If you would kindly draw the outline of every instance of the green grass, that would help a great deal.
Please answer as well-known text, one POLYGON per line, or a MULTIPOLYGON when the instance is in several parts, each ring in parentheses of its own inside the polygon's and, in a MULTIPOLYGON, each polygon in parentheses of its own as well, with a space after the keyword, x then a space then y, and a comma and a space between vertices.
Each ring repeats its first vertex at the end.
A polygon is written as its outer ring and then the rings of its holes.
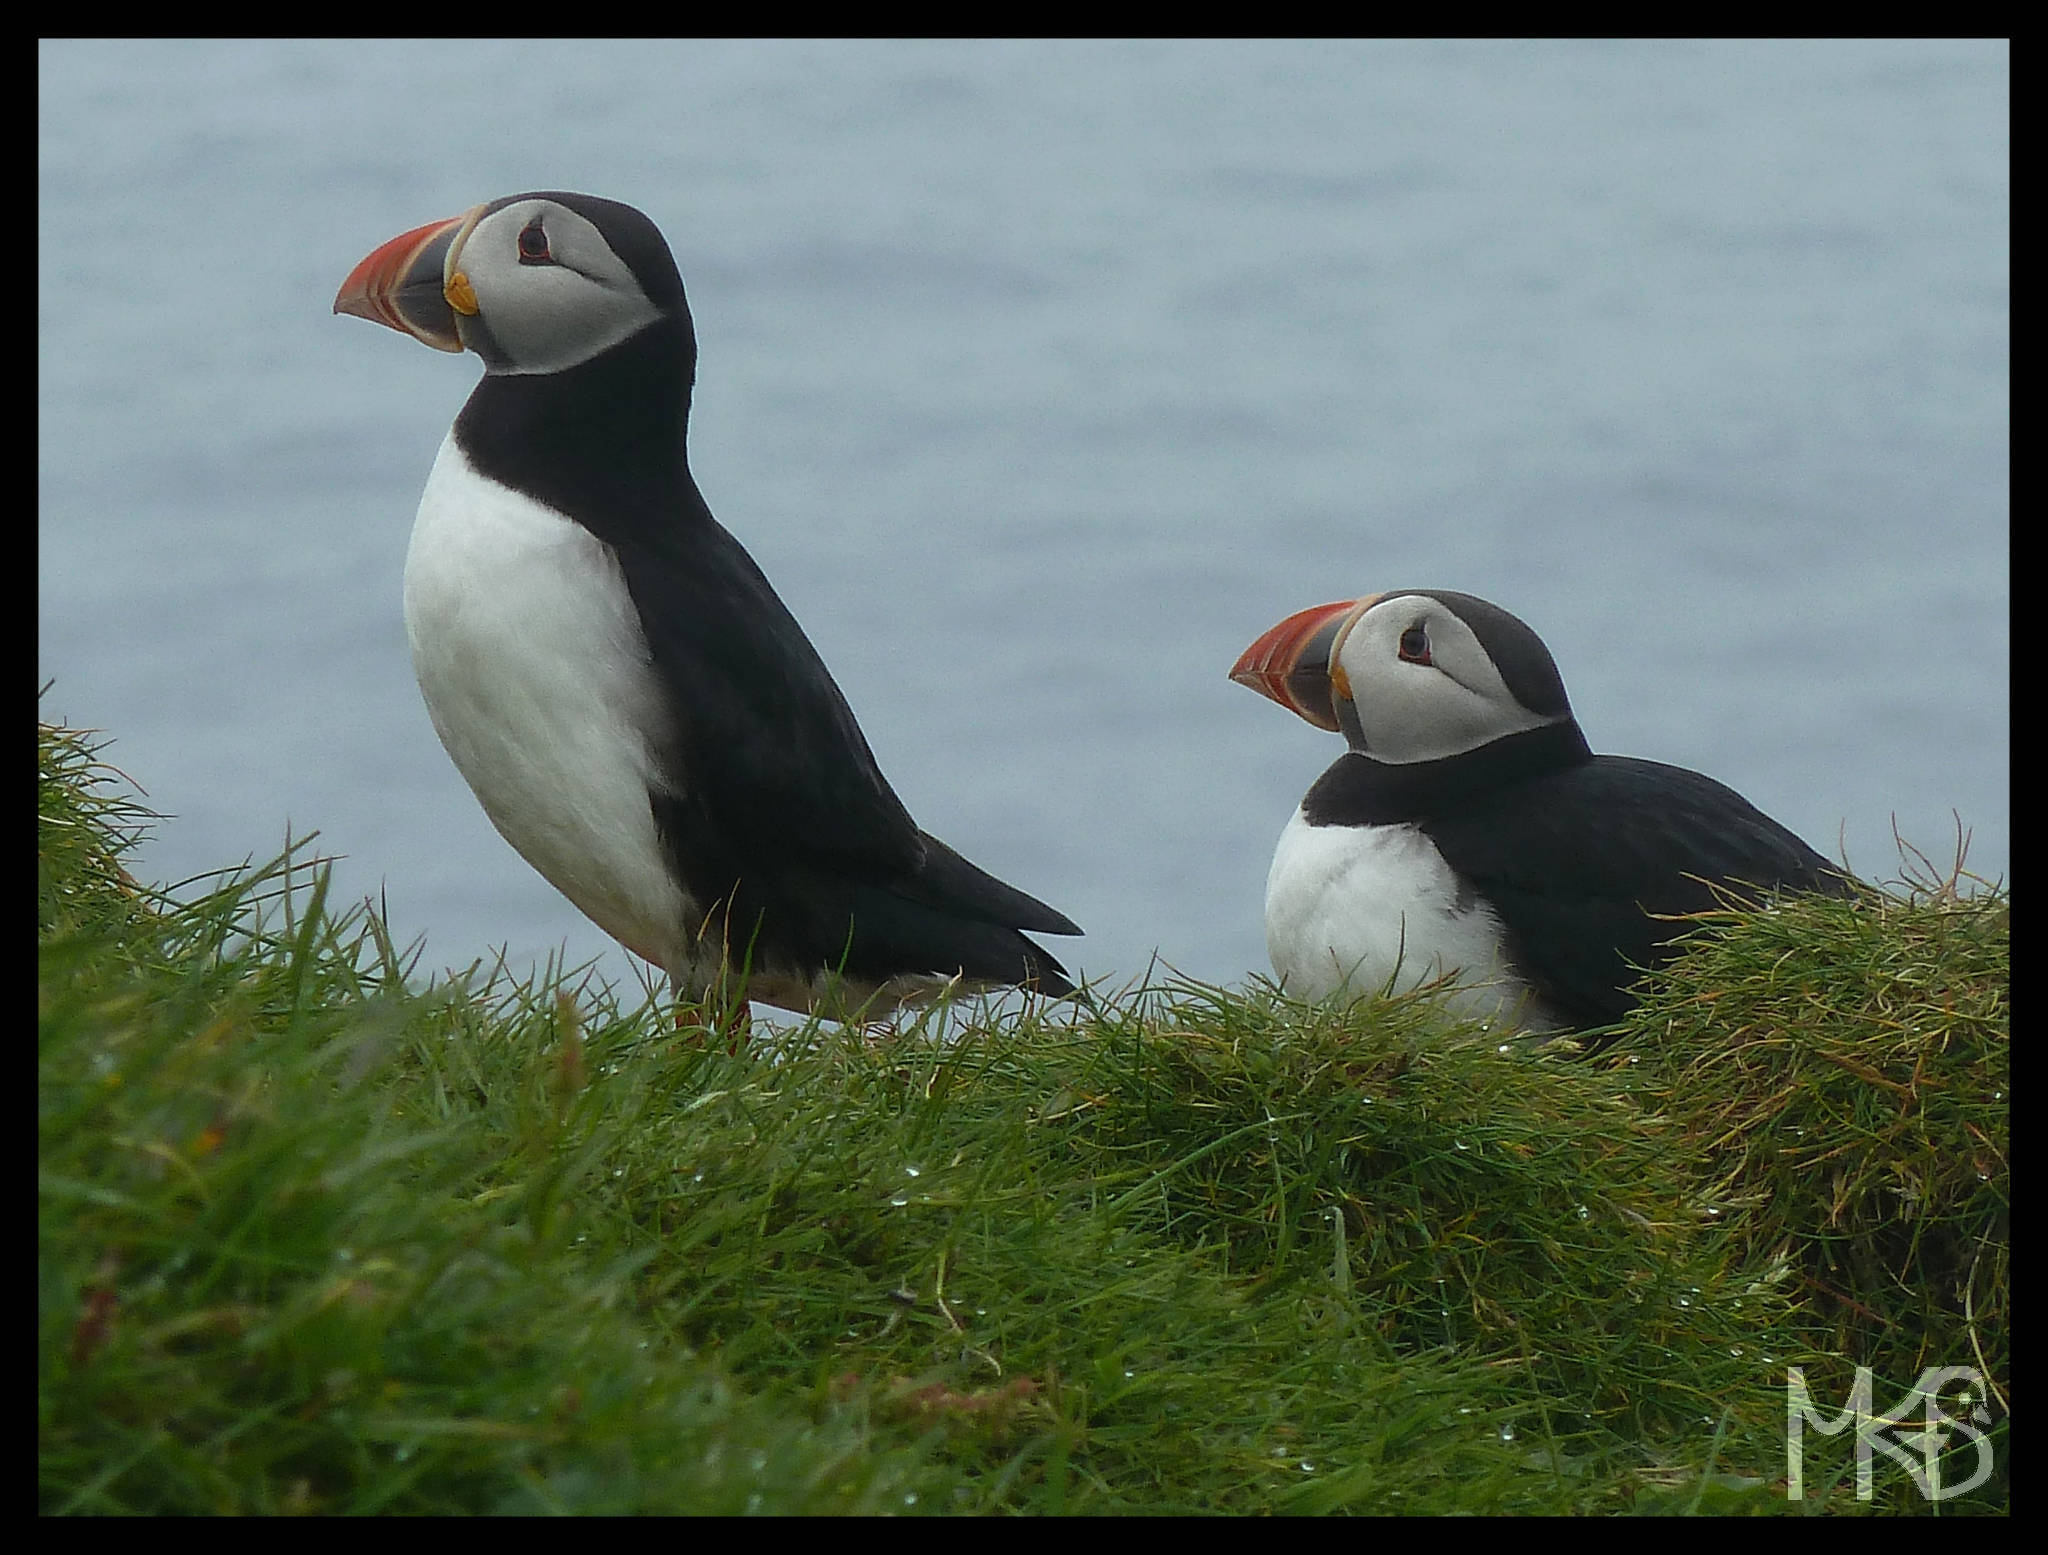
MULTIPOLYGON (((1658 983, 1615 1049, 1593 1063, 1457 1025, 1415 997, 1335 1010, 1181 983, 1025 1012, 967 1005, 887 1030, 761 1029, 747 1049, 582 978, 422 977, 365 906, 337 912, 304 848, 175 898, 129 879, 120 861, 148 816, 76 733, 39 732, 39 1504, 45 1512, 1784 1512, 1786 1365, 1799 1365, 1832 1413, 1858 1361, 1874 1366, 1881 1409, 1927 1364, 1977 1364, 1992 1381, 1996 1475, 1943 1510, 2006 1509, 2009 905, 1944 883, 1724 917, 1658 983)), ((1807 1431, 1804 1510, 1856 1510, 1849 1440, 1807 1431)), ((1903 1472, 1879 1459, 1874 1510, 1924 1510, 1903 1472)))

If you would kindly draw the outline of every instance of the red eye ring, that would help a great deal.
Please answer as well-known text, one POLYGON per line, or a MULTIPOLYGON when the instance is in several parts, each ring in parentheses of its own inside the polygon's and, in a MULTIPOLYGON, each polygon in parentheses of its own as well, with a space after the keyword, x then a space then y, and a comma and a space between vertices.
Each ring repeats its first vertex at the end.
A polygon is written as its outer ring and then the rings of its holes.
POLYGON ((551 263, 552 257, 545 231, 540 221, 536 220, 520 230, 518 238, 518 257, 521 264, 551 263))
POLYGON ((1416 625, 1408 628, 1401 634, 1397 647, 1398 657, 1403 661, 1427 666, 1433 663, 1428 636, 1423 627, 1416 625))

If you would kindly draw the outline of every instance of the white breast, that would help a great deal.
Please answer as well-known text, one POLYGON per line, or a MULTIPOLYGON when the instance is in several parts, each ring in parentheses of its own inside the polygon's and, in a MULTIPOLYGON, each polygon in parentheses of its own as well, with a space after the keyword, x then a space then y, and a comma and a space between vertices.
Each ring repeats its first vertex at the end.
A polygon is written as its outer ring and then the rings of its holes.
POLYGON ((1459 982, 1442 999, 1458 1015, 1481 1020, 1510 1022, 1541 1030, 1557 1025, 1511 968, 1496 914, 1467 890, 1426 835, 1414 825, 1310 826, 1298 809, 1280 838, 1269 876, 1265 915, 1269 956, 1285 990, 1296 998, 1319 1000, 1341 991, 1353 996, 1406 991, 1453 973, 1459 982))
POLYGON ((560 513, 478 475, 450 433, 434 463, 412 534, 405 572, 405 620, 417 677, 439 738, 498 830, 525 859, 600 927, 643 957, 675 973, 682 971, 695 915, 666 866, 649 798, 650 789, 667 786, 645 731, 665 729, 668 716, 618 561, 610 548, 560 513))

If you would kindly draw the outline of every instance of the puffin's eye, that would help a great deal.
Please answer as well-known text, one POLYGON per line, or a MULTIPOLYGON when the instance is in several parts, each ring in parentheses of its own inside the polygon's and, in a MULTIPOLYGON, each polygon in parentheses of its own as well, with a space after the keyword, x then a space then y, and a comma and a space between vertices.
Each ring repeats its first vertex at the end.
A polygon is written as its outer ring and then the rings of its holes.
POLYGON ((1432 663, 1429 640, 1425 629, 1418 625, 1409 628, 1402 633, 1398 646, 1398 655, 1401 660, 1427 666, 1432 663))
POLYGON ((518 239, 518 256, 520 264, 543 264, 553 262, 547 236, 540 221, 536 219, 520 231, 518 239))

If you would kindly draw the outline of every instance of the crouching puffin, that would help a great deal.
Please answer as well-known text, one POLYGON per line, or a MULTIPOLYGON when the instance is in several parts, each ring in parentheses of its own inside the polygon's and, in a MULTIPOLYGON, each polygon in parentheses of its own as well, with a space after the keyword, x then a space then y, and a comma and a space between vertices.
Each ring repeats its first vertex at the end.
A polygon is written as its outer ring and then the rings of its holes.
POLYGON ((1616 1021, 1635 1005, 1631 983, 1670 955, 1687 925, 1659 920, 1716 906, 1716 888, 1743 896, 1784 889, 1846 894, 1851 884, 1818 853, 1723 784, 1696 772, 1645 760, 1592 754, 1548 649, 1525 623, 1497 606, 1462 592, 1401 590, 1302 610, 1261 635, 1239 658, 1230 676, 1322 728, 1344 733, 1349 749, 1310 789, 1283 833, 1269 874, 1265 923, 1272 965, 1287 991, 1314 1000, 1338 992, 1402 991, 1447 977, 1446 1001, 1460 1014, 1545 1031, 1588 1030, 1616 1021))
POLYGON ((608 934, 667 973, 684 997, 730 1003, 753 998, 798 1011, 878 1013, 949 983, 1071 992, 1061 964, 1020 931, 1079 934, 1067 916, 984 872, 917 826, 882 774, 850 709, 812 645, 756 564, 712 515, 689 470, 685 433, 698 350, 678 268, 654 223, 628 205, 572 192, 513 194, 402 234, 371 252, 343 282, 334 309, 389 326, 441 351, 476 351, 486 372, 443 442, 418 509, 405 567, 404 616, 416 673, 437 734, 497 829, 527 861, 608 934))

